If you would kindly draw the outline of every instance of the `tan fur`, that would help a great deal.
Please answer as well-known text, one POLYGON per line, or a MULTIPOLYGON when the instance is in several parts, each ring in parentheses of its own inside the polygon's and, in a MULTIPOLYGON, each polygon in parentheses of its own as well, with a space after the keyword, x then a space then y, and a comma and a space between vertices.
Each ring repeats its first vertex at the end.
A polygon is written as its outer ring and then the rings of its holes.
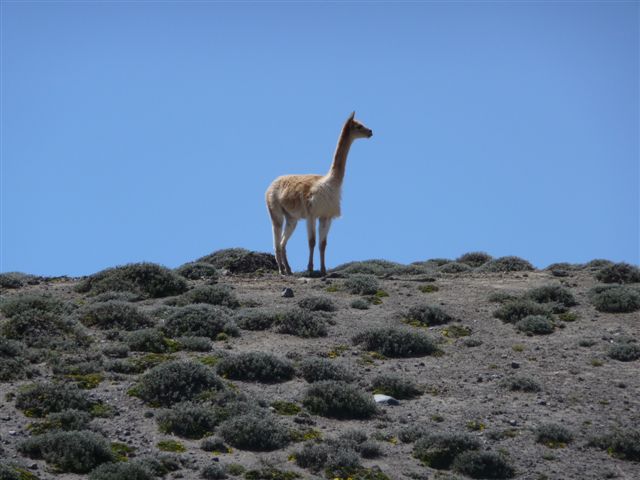
POLYGON ((265 193, 265 198, 272 222, 276 258, 281 274, 292 274, 286 255, 286 243, 295 229, 298 219, 307 219, 310 254, 308 268, 311 272, 313 268, 313 250, 315 246, 315 221, 320 219, 320 239, 321 273, 326 273, 324 257, 328 232, 332 219, 340 216, 341 187, 344 177, 347 155, 353 141, 358 138, 370 138, 373 132, 355 119, 353 112, 342 128, 330 172, 324 176, 310 174, 281 176, 275 179, 265 193), (282 228, 286 219, 286 225, 283 233, 282 228))

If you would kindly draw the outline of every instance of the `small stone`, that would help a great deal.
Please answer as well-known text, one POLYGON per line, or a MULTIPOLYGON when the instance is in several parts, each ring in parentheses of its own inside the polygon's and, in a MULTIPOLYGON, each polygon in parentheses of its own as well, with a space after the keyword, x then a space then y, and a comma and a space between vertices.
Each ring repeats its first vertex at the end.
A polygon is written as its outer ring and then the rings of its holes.
POLYGON ((9 430, 9 435, 15 436, 17 432, 14 430, 9 430))
POLYGON ((285 287, 282 291, 281 296, 284 298, 290 298, 294 297, 294 293, 292 289, 288 287, 285 287))
POLYGON ((517 362, 513 361, 512 363, 511 361, 511 366, 513 369, 517 369, 520 368, 520 364, 517 362))
POLYGON ((502 353, 501 358, 504 359, 508 358, 507 354, 503 354, 502 353))
POLYGON ((508 422, 511 426, 515 426, 517 425, 517 421, 515 420, 509 420, 508 422))

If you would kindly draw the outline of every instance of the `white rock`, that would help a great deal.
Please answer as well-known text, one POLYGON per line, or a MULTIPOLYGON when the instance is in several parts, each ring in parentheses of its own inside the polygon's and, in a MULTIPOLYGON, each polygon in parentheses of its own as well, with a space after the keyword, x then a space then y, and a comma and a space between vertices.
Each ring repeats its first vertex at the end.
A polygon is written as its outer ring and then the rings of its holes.
POLYGON ((376 403, 388 405, 399 405, 399 401, 393 397, 381 394, 374 394, 374 400, 376 403))

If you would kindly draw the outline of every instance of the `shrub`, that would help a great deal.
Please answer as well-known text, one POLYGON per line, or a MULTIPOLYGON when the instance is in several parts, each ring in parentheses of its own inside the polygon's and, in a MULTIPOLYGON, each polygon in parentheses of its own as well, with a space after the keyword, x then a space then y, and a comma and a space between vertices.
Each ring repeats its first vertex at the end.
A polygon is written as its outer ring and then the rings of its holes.
POLYGON ((388 328, 370 329, 353 337, 354 344, 363 344, 365 349, 369 351, 374 351, 386 356, 393 357, 413 357, 434 354, 437 350, 436 343, 432 339, 421 332, 415 332, 405 329, 393 328, 388 328))
POLYGON ((635 283, 640 282, 640 270, 638 267, 625 263, 616 263, 604 267, 598 271, 595 275, 598 280, 604 283, 618 283, 622 284, 627 283, 635 283))
POLYGON ((6 316, 10 318, 22 313, 33 310, 41 312, 47 312, 53 314, 61 314, 68 313, 68 307, 60 300, 54 297, 48 295, 28 294, 20 294, 2 300, 0 304, 0 311, 6 316))
POLYGON ((109 344, 104 347, 102 351, 103 355, 107 357, 114 358, 126 358, 129 354, 130 348, 124 343, 112 343, 114 344, 109 344))
POLYGON ((16 408, 22 411, 28 416, 39 417, 43 417, 50 413, 59 412, 72 409, 84 411, 90 411, 96 403, 90 400, 85 392, 70 384, 36 383, 28 386, 20 390, 17 395, 15 404, 16 408))
POLYGON ((318 471, 327 465, 330 455, 335 451, 329 446, 324 444, 306 443, 302 446, 302 450, 296 451, 293 456, 294 456, 296 465, 302 468, 309 469, 313 471, 318 471))
POLYGON ((610 347, 608 353, 609 357, 621 361, 625 362, 640 359, 640 346, 636 344, 630 343, 618 343, 610 347))
POLYGON ((212 463, 204 467, 201 473, 201 477, 207 480, 215 480, 224 479, 228 478, 226 471, 224 467, 216 463, 212 463))
POLYGON ((70 409, 55 413, 50 413, 44 422, 31 425, 31 432, 38 434, 43 433, 47 431, 56 430, 72 431, 77 430, 85 430, 89 428, 89 424, 92 419, 91 415, 87 412, 73 409, 70 409))
POLYGON ((511 391, 533 392, 537 392, 541 390, 540 385, 534 380, 527 377, 515 376, 517 377, 511 377, 503 380, 500 385, 504 388, 511 391))
POLYGON ((369 418, 377 412, 377 407, 371 396, 362 392, 355 387, 345 382, 328 380, 330 381, 325 381, 315 382, 307 389, 303 403, 306 408, 313 413, 327 417, 343 419, 352 419, 369 418))
POLYGON ((39 278, 33 275, 27 274, 20 272, 7 272, 5 273, 0 273, 0 289, 16 289, 21 287, 27 284, 39 284, 39 278))
POLYGON ((450 262, 445 264, 440 267, 438 267, 438 271, 445 273, 449 273, 451 274, 467 272, 473 270, 468 264, 456 262, 450 262))
POLYGON ((455 458, 463 452, 471 450, 477 450, 480 446, 480 442, 476 439, 466 434, 449 434, 441 433, 437 434, 424 435, 418 438, 414 446, 413 455, 420 460, 426 465, 435 469, 449 469, 455 458))
POLYGON ((352 294, 369 295, 375 294, 379 288, 379 283, 376 277, 372 275, 362 274, 354 274, 344 281, 344 286, 348 292, 352 293, 352 294))
POLYGON ((424 326, 429 326, 445 324, 453 320, 453 318, 438 307, 425 304, 420 304, 414 306, 409 309, 406 315, 407 319, 411 322, 416 322, 424 326))
POLYGON ((32 375, 32 371, 28 365, 28 353, 24 343, 0 337, 0 382, 4 382, 8 381, 21 379, 32 375))
POLYGON ((526 296, 538 303, 557 303, 567 307, 571 307, 577 305, 577 303, 572 293, 567 289, 558 285, 548 285, 532 289, 527 292, 526 296))
POLYGON ((482 340, 472 338, 468 338, 463 340, 463 342, 465 346, 471 348, 479 346, 483 344, 482 340))
POLYGON ((374 389, 374 393, 380 393, 388 395, 398 399, 410 399, 419 396, 424 392, 412 381, 407 379, 391 375, 377 375, 372 381, 372 388, 374 389))
POLYGON ((135 263, 107 269, 87 277, 77 285, 76 290, 81 293, 98 294, 110 291, 123 291, 136 293, 144 297, 157 298, 181 294, 187 290, 187 283, 183 278, 165 267, 151 263, 135 263))
POLYGON ((188 279, 195 280, 206 279, 212 281, 218 279, 218 272, 216 268, 208 263, 200 262, 190 262, 185 264, 184 264, 176 269, 176 273, 188 279))
POLYGON ((480 271, 489 272, 505 272, 528 271, 534 270, 534 267, 527 261, 521 258, 514 256, 505 256, 490 261, 482 265, 479 269, 480 271))
POLYGON ((147 470, 143 464, 133 461, 135 462, 125 462, 105 463, 99 466, 89 474, 89 480, 151 480, 155 477, 147 470))
POLYGON ((561 447, 573 441, 573 434, 565 427, 561 425, 549 423, 550 424, 545 424, 538 427, 535 432, 536 438, 536 442, 540 443, 552 448, 561 447))
POLYGON ((175 309, 166 320, 163 330, 169 337, 193 336, 207 337, 214 340, 221 332, 231 336, 239 336, 239 331, 236 324, 232 319, 230 311, 226 308, 207 305, 190 305, 175 309))
POLYGON ((290 440, 289 433, 286 427, 280 423, 276 418, 271 415, 260 412, 252 412, 241 415, 232 417, 220 425, 219 431, 224 440, 231 445, 244 450, 261 451, 269 451, 278 449, 287 445, 290 440))
POLYGON ((631 461, 640 461, 640 430, 636 429, 626 429, 615 431, 606 435, 592 439, 589 443, 594 446, 606 451, 615 458, 631 461))
POLYGON ((295 373, 295 370, 291 362, 267 353, 261 352, 249 352, 223 358, 217 365, 217 369, 218 373, 226 378, 240 380, 255 381, 269 383, 274 382, 282 382, 292 379, 295 373))
POLYGON ((56 469, 63 472, 86 473, 102 463, 115 460, 114 456, 106 439, 100 435, 89 431, 59 431, 32 437, 18 444, 18 451, 32 458, 42 458, 48 463, 55 465, 56 469))
POLYGON ((79 320, 86 326, 94 326, 103 329, 114 329, 135 330, 153 325, 153 321, 136 307, 128 303, 119 301, 112 300, 112 301, 91 304, 81 309, 78 315, 79 320))
POLYGON ((350 304, 351 308, 363 310, 365 310, 369 309, 369 303, 366 299, 358 298, 353 300, 350 304))
POLYGON ((211 350, 212 346, 210 339, 206 337, 200 336, 186 336, 176 338, 177 345, 180 350, 192 351, 199 352, 207 352, 211 350))
POLYGON ((136 293, 123 291, 109 291, 91 297, 87 300, 92 303, 100 303, 109 301, 113 300, 123 302, 135 302, 141 300, 142 296, 136 293))
POLYGON ((186 292, 176 300, 176 304, 183 306, 193 304, 206 304, 222 306, 234 309, 239 307, 240 303, 230 287, 226 285, 202 285, 186 292))
POLYGON ((479 267, 484 264, 492 260, 492 256, 484 252, 469 252, 459 257, 456 261, 460 263, 466 264, 474 268, 479 267))
POLYGON ((346 275, 361 274, 382 276, 397 275, 411 275, 424 273, 424 269, 417 265, 407 265, 380 259, 372 259, 374 260, 357 261, 341 264, 330 271, 346 275))
POLYGON ((174 434, 184 438, 197 439, 201 438, 209 434, 213 431, 219 420, 215 410, 209 406, 202 405, 189 402, 183 402, 174 405, 171 409, 162 410, 156 417, 160 430, 165 433, 174 434))
MULTIPOLYGON (((23 479, 18 468, 11 467, 10 465, 5 465, 4 463, 0 463, 0 480, 23 480, 23 479)), ((33 479, 37 480, 37 477, 33 479)))
POLYGON ((311 383, 326 380, 334 380, 348 382, 352 382, 355 378, 346 368, 336 362, 321 358, 306 358, 300 364, 299 369, 302 376, 307 382, 311 383))
POLYGON ((196 261, 210 264, 220 270, 228 270, 231 274, 252 273, 263 271, 273 271, 278 269, 275 258, 272 254, 250 251, 240 248, 232 248, 220 250, 199 259, 196 261))
POLYGON ((515 469, 506 461, 504 457, 492 452, 486 452, 468 451, 459 455, 455 460, 452 467, 457 471, 472 478, 481 479, 507 479, 515 476, 515 469))
POLYGON ((133 351, 145 352, 164 353, 169 349, 165 338, 161 331, 155 328, 149 328, 130 332, 127 336, 125 340, 129 348, 133 351))
POLYGON ((335 305, 331 299, 327 297, 307 297, 302 299, 298 302, 298 306, 303 309, 311 311, 319 311, 332 312, 336 310, 335 305))
POLYGON ((531 300, 525 299, 514 299, 516 300, 507 301, 493 313, 494 317, 498 318, 507 323, 515 323, 524 318, 531 315, 546 315, 548 312, 547 308, 531 300))
POLYGON ((612 287, 601 288, 597 287, 591 291, 591 302, 598 311, 608 313, 628 313, 636 311, 640 309, 640 292, 632 288, 625 286, 610 286, 612 287))
POLYGON ((60 350, 68 350, 89 345, 92 341, 82 330, 77 322, 68 317, 63 317, 56 313, 32 309, 14 314, 2 325, 1 332, 6 338, 21 341, 30 347, 60 350))
POLYGON ((277 317, 276 323, 277 331, 281 333, 289 334, 305 338, 314 338, 327 336, 327 329, 326 322, 321 318, 306 310, 295 308, 287 311, 277 317))
POLYGON ((209 437, 202 440, 200 447, 203 451, 210 452, 227 452, 229 447, 224 443, 223 439, 217 436, 209 437))
POLYGON ((541 315, 529 315, 520 320, 516 324, 516 330, 529 334, 549 334, 553 333, 555 327, 553 321, 548 317, 541 315))
POLYGON ((139 397, 148 403, 169 406, 177 402, 194 399, 199 394, 212 389, 221 391, 224 387, 222 380, 218 377, 207 367, 200 363, 189 361, 174 361, 160 364, 150 370, 142 377, 132 393, 139 397))
POLYGON ((262 309, 246 309, 244 310, 240 310, 236 315, 235 319, 237 324, 241 329, 257 331, 269 329, 274 324, 278 317, 278 313, 274 311, 262 309))
POLYGON ((503 304, 518 299, 518 297, 513 293, 501 291, 491 293, 487 301, 494 303, 499 303, 503 304))
POLYGON ((424 425, 416 424, 412 424, 406 427, 405 427, 398 431, 398 438, 401 442, 406 443, 412 443, 414 442, 423 436, 427 435, 429 432, 428 428, 424 425))

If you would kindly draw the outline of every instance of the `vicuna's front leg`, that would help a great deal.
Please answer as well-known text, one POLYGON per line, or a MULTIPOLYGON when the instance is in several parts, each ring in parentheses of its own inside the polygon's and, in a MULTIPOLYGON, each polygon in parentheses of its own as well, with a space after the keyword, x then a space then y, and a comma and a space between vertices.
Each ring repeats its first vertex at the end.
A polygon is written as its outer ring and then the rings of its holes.
POLYGON ((309 251, 308 272, 311 274, 313 271, 313 260, 314 250, 316 243, 316 219, 311 217, 306 220, 307 226, 308 239, 309 251))
POLYGON ((320 218, 319 222, 320 250, 321 272, 322 275, 326 275, 325 254, 327 243, 327 238, 331 224, 331 218, 320 218))

